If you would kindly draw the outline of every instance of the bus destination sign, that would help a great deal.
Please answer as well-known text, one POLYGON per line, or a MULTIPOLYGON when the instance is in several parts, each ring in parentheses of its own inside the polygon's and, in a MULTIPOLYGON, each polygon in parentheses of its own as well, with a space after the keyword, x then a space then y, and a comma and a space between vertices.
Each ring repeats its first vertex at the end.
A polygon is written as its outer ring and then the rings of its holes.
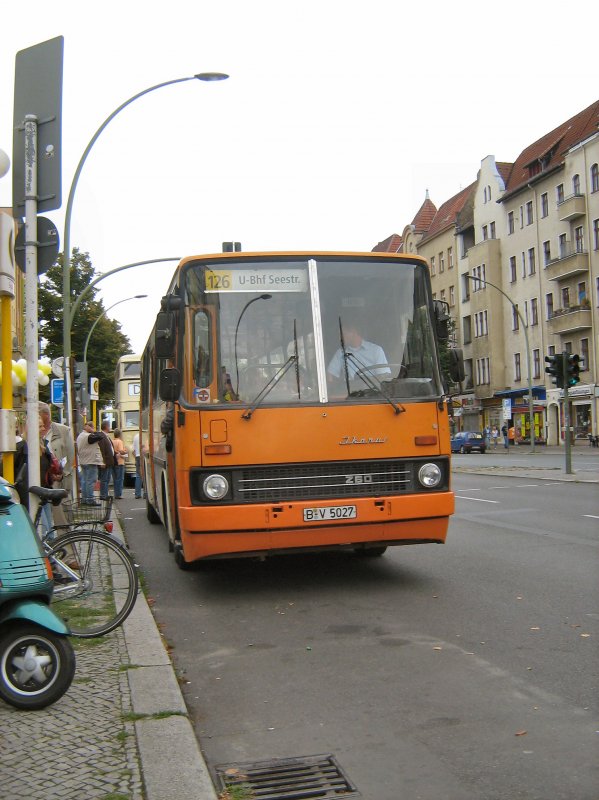
POLYGON ((307 273, 305 269, 290 268, 284 269, 271 269, 263 267, 255 269, 227 270, 205 270, 205 292, 254 292, 258 291, 279 292, 304 292, 308 290, 307 273))

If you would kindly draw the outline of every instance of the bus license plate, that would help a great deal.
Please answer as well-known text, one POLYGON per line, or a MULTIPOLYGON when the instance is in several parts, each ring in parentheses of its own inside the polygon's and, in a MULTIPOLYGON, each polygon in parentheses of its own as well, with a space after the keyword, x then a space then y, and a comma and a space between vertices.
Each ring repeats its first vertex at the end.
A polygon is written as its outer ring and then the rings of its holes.
POLYGON ((357 517, 356 505, 348 505, 346 506, 329 506, 310 508, 304 509, 303 516, 304 521, 328 521, 335 520, 352 519, 357 517))

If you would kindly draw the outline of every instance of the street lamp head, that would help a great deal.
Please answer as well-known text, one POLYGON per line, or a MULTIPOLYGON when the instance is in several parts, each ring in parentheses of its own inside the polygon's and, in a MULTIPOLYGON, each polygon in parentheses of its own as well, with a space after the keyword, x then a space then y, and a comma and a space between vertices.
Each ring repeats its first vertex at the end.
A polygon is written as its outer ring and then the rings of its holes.
POLYGON ((146 298, 149 296, 146 294, 141 294, 133 296, 133 299, 139 299, 146 298))
POLYGON ((193 75, 195 78, 206 82, 220 81, 228 79, 229 75, 224 73, 216 72, 204 72, 193 75))

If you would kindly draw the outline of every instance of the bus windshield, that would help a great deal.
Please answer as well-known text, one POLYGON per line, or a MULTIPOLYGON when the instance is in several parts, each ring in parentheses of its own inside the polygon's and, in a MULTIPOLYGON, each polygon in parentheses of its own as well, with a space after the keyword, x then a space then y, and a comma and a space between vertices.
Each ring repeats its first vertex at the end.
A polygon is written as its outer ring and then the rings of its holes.
POLYGON ((261 261, 208 265, 188 265, 184 282, 192 351, 188 355, 191 387, 189 401, 198 403, 210 386, 217 385, 218 398, 210 398, 212 402, 276 404, 342 403, 387 402, 389 398, 429 399, 442 394, 425 267, 420 261, 395 263, 338 257, 331 258, 261 261))

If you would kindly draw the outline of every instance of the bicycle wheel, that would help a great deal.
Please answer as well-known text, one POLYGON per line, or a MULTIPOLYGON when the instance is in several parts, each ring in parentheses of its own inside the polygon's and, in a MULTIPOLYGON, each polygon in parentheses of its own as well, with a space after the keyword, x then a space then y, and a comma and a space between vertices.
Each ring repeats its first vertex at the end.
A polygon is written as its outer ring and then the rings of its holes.
POLYGON ((77 530, 60 537, 52 546, 48 553, 54 573, 54 588, 52 603, 61 604, 56 610, 69 626, 73 637, 91 638, 103 635, 113 630, 127 618, 135 604, 138 590, 138 576, 134 561, 119 540, 109 534, 91 530, 77 530))

